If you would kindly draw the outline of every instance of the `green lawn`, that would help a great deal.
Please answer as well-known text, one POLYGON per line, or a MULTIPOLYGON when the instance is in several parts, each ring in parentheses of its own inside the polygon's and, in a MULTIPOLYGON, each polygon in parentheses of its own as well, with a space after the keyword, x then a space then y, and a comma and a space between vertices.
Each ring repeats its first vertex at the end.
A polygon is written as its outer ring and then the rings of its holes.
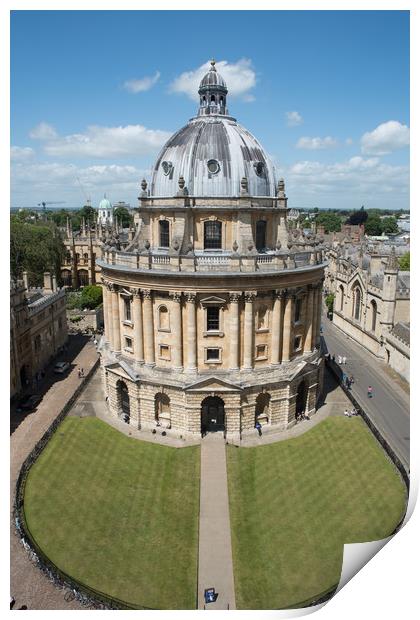
POLYGON ((125 436, 97 419, 69 417, 62 424, 30 472, 25 493, 25 514, 29 528, 36 541, 49 558, 62 570, 87 585, 137 606, 165 609, 194 609, 196 600, 200 463, 198 446, 178 449, 143 442, 125 436))
POLYGON ((234 568, 237 607, 244 609, 273 609, 290 607, 328 589, 338 582, 340 578, 344 543, 371 541, 389 536, 405 512, 405 488, 397 472, 360 418, 343 418, 333 417, 326 420, 305 434, 289 440, 255 448, 227 447, 230 506, 234 568))

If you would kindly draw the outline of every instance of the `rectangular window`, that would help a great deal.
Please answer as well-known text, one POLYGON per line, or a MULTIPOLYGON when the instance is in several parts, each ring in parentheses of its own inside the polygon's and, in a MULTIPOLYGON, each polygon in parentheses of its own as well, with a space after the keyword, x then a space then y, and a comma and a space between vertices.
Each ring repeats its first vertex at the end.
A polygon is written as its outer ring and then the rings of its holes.
POLYGON ((256 359, 266 359, 267 355, 267 346, 265 345, 257 345, 256 348, 256 359))
POLYGON ((160 345, 159 348, 159 354, 160 358, 165 360, 169 360, 171 359, 170 352, 170 347, 167 345, 160 345))
POLYGON ((131 350, 132 350, 132 339, 128 337, 125 337, 125 348, 131 350))
POLYGON ((169 221, 165 220, 163 220, 159 222, 160 235, 160 247, 165 248, 169 248, 169 221))
POLYGON ((128 298, 124 298, 124 319, 127 321, 131 322, 131 300, 128 298))
POLYGON ((302 301, 301 299, 296 299, 295 304, 295 308, 294 321, 295 323, 299 321, 301 317, 301 313, 302 301))
POLYGON ((221 249, 222 245, 222 223, 218 221, 208 221, 204 223, 204 249, 221 249))
POLYGON ((220 361, 220 349, 216 348, 209 348, 207 349, 206 350, 206 360, 209 361, 220 361))
POLYGON ((298 336, 294 338, 294 351, 297 351, 301 349, 301 340, 302 340, 301 336, 298 336))
POLYGON ((221 310, 217 307, 213 307, 211 306, 207 308, 207 331, 219 331, 220 325, 219 317, 220 311, 221 310))

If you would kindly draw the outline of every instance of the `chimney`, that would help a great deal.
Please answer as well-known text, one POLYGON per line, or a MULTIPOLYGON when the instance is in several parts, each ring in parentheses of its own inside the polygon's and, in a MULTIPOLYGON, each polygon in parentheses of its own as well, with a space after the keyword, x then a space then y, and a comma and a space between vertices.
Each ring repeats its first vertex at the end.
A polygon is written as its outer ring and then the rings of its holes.
POLYGON ((24 271, 22 275, 23 283, 24 286, 28 291, 29 287, 29 283, 28 272, 26 271, 24 271))
POLYGON ((45 293, 49 293, 53 292, 53 286, 52 277, 50 272, 44 272, 44 286, 43 288, 45 293))
POLYGON ((57 281, 56 276, 57 275, 53 274, 52 279, 52 288, 53 292, 56 292, 57 290, 57 281))

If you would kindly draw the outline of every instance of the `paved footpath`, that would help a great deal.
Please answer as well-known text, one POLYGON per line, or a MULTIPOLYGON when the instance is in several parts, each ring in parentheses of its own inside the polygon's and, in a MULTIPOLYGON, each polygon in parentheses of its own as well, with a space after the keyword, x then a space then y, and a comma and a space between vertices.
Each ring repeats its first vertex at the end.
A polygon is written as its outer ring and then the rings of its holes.
POLYGON ((218 596, 216 601, 206 605, 206 609, 217 610, 236 609, 233 570, 227 478, 225 442, 222 433, 215 433, 207 435, 203 440, 201 447, 200 517, 199 524, 199 557, 198 580, 198 609, 204 609, 204 592, 206 588, 214 587, 218 596))
MULTIPOLYGON (((67 377, 58 379, 50 385, 36 411, 30 414, 18 424, 11 436, 10 459, 10 510, 12 514, 16 481, 22 464, 25 459, 64 406, 72 396, 80 383, 77 370, 78 366, 83 367, 86 375, 97 359, 96 349, 93 343, 89 342, 71 357, 72 369, 67 377)), ((13 519, 11 519, 11 541, 10 594, 17 600, 14 609, 19 609, 22 605, 26 605, 28 609, 83 609, 76 600, 69 603, 64 600, 64 592, 55 587, 38 568, 30 562, 27 555, 15 533, 13 519)))

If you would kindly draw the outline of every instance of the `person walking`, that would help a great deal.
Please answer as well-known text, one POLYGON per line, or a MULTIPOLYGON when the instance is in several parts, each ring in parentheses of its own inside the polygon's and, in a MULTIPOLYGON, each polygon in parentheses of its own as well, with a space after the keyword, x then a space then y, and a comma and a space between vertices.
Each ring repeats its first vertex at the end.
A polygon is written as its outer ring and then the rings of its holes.
POLYGON ((343 356, 342 358, 342 362, 345 366, 346 362, 346 358, 347 360, 346 356, 343 356))
POLYGON ((259 421, 257 421, 255 425, 255 427, 257 430, 260 437, 262 436, 262 429, 261 425, 259 421))
POLYGON ((373 396, 373 388, 369 385, 367 390, 367 394, 369 398, 372 398, 373 396))
POLYGON ((341 366, 342 362, 342 358, 340 354, 338 357, 338 364, 340 364, 341 366))

